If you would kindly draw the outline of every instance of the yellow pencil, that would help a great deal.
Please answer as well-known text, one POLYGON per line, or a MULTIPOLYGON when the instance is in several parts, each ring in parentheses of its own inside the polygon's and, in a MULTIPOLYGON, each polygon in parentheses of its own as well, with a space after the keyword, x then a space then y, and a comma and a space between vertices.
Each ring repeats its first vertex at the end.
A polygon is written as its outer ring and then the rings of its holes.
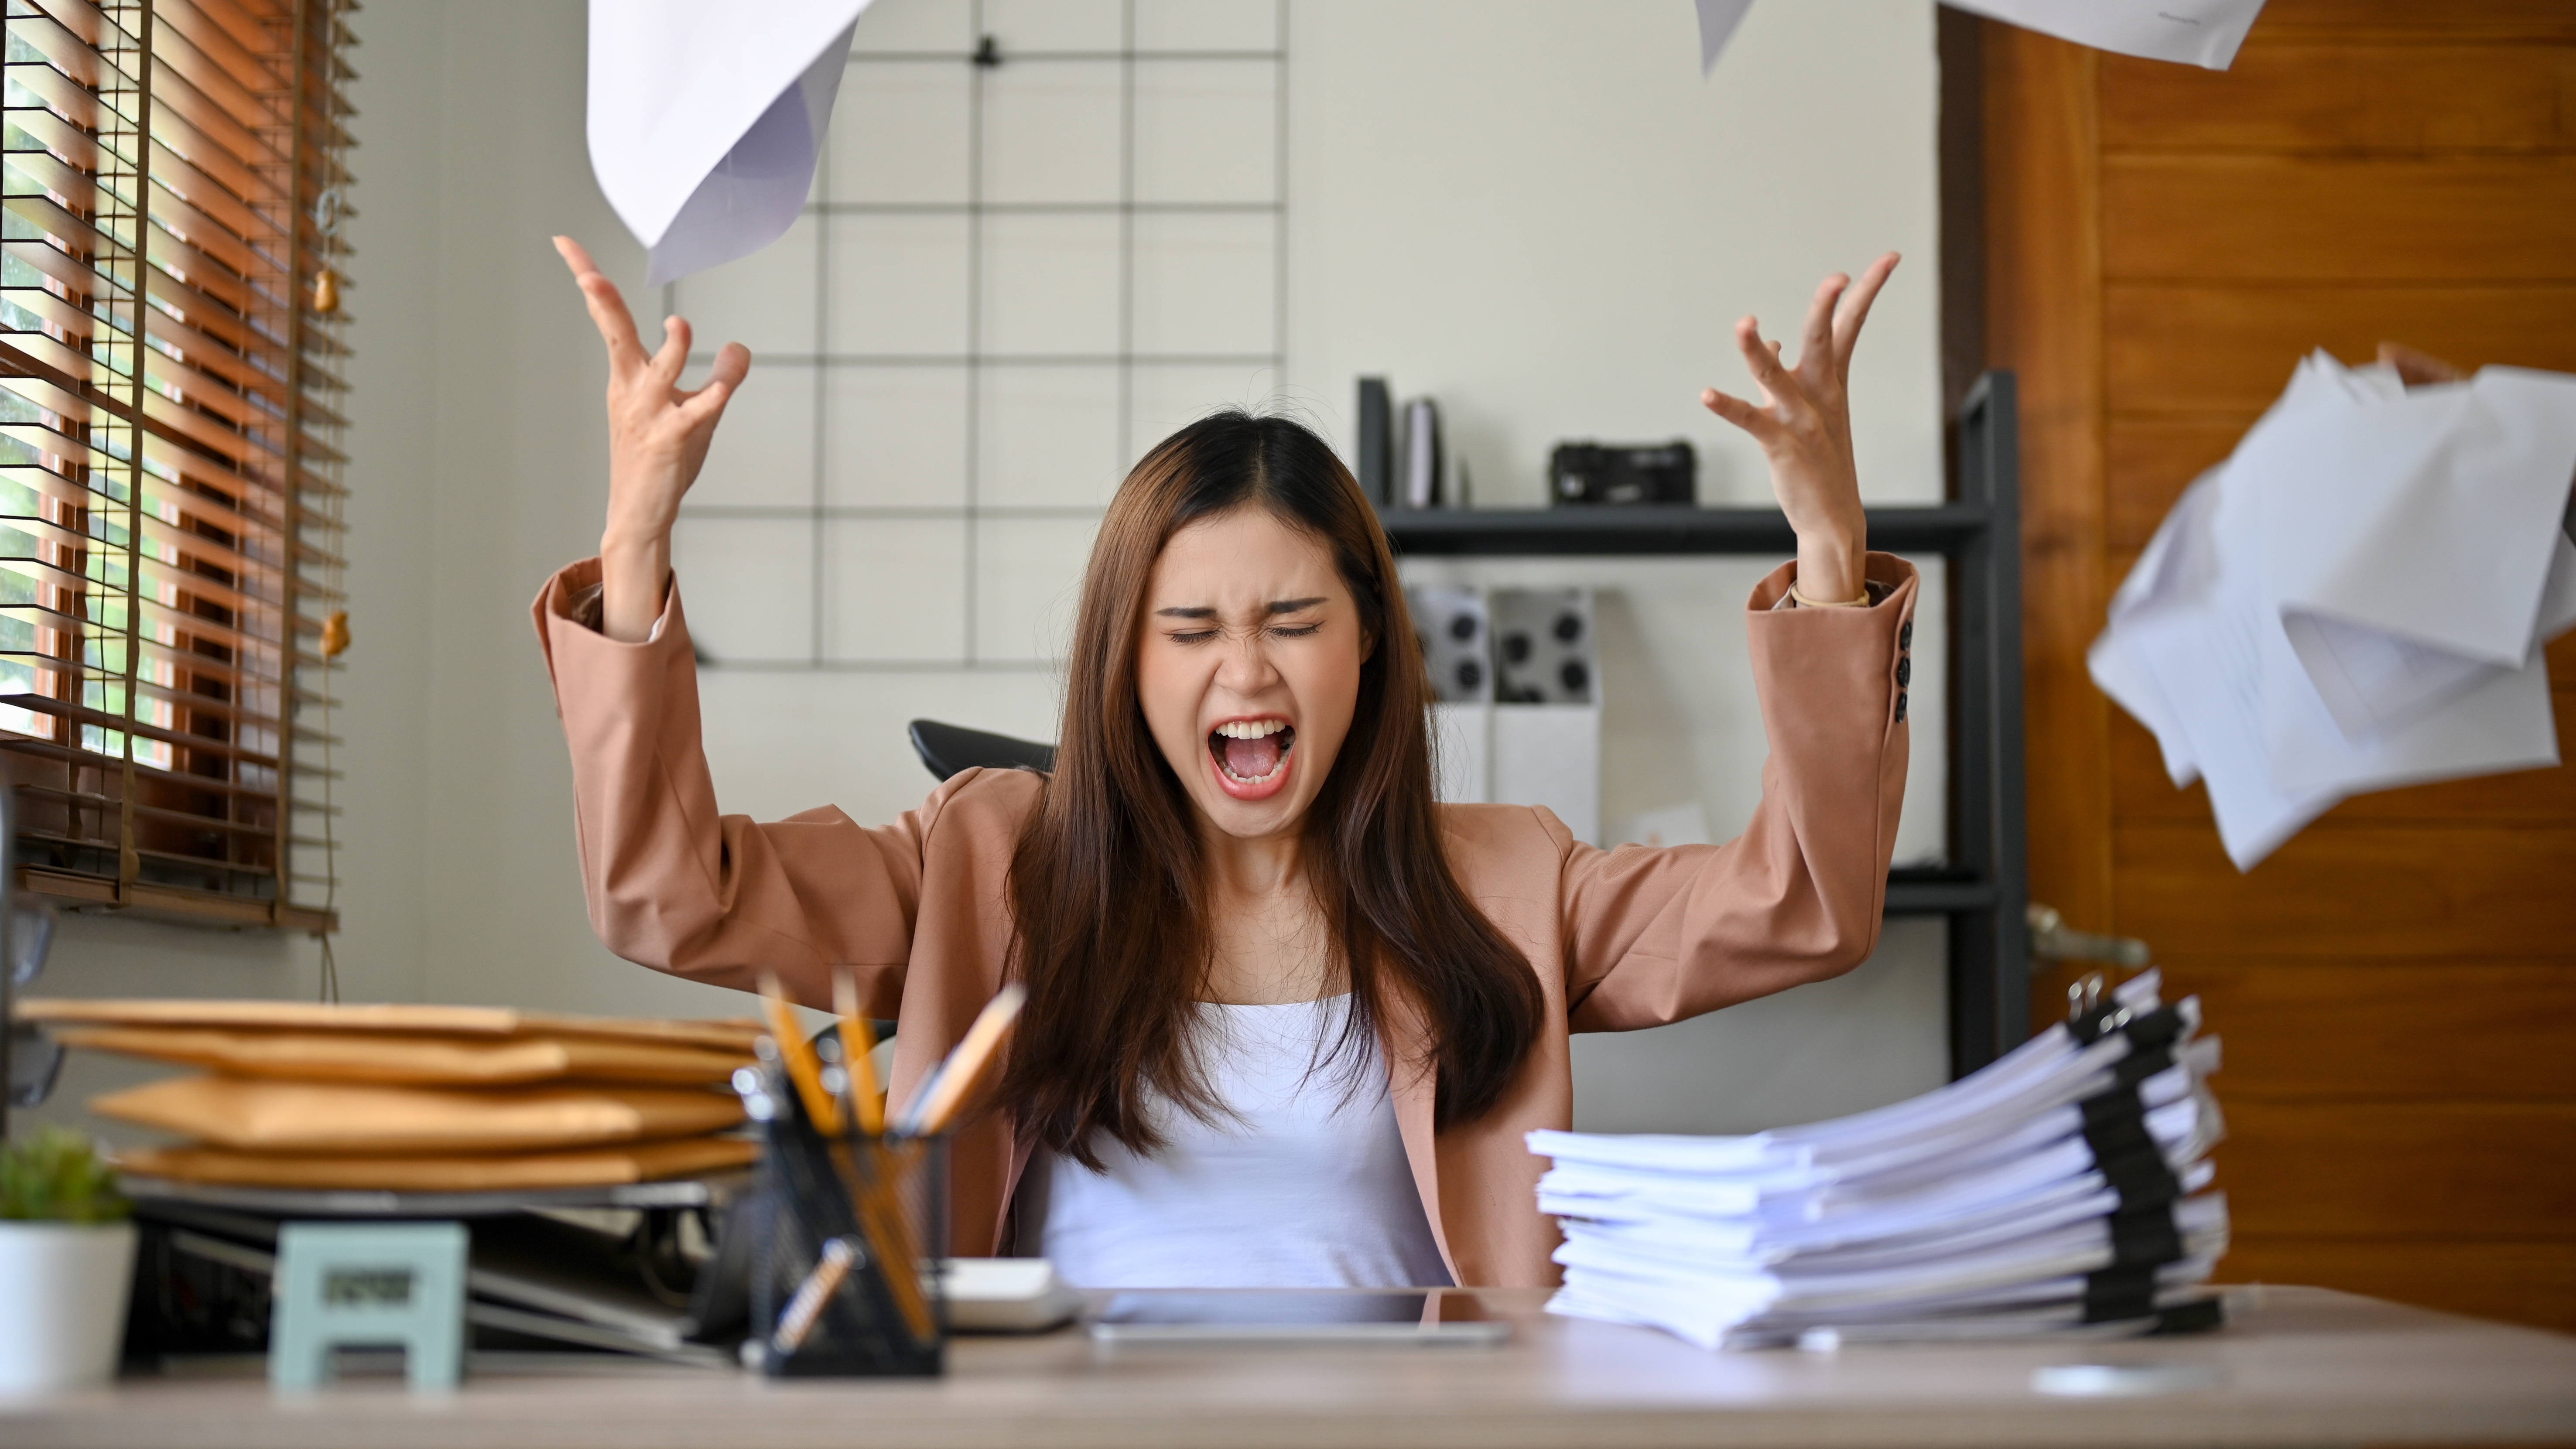
POLYGON ((970 1101, 999 1060, 1027 995, 1023 986, 1011 982, 986 1004, 965 1036, 919 1092, 904 1114, 904 1131, 917 1137, 946 1131, 963 1107, 970 1101))
POLYGON ((826 1134, 837 1134, 844 1129, 837 1101, 822 1086, 819 1059, 801 1029, 790 1004, 774 974, 764 973, 759 982, 765 1017, 780 1051, 782 1063, 815 1127, 826 1134))
POLYGON ((884 1128, 884 1102, 876 1079, 872 1057, 876 1044, 870 1024, 861 1011, 854 973, 840 971, 835 974, 835 1004, 839 1018, 844 1070, 849 1084, 849 1093, 860 1131, 871 1137, 882 1135, 884 1128))

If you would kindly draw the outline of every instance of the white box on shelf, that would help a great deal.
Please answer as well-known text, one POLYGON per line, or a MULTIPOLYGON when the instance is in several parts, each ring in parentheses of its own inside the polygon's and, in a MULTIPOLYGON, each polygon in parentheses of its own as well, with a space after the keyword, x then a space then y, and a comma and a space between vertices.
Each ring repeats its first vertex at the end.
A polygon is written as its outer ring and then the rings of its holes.
POLYGON ((1598 704, 1519 704, 1491 707, 1489 798, 1495 802, 1544 806, 1555 814, 1579 840, 1599 843, 1600 805, 1601 716, 1598 704))

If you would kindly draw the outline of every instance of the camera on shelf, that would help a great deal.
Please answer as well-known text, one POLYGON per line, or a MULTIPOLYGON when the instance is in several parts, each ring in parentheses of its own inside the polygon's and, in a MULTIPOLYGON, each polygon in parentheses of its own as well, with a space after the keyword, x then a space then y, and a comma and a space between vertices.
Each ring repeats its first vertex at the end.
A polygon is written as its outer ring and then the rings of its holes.
POLYGON ((1591 442, 1560 443, 1551 454, 1549 469, 1550 499, 1557 506, 1668 504, 1696 504, 1696 452, 1687 439, 1652 445, 1607 445, 1591 442))

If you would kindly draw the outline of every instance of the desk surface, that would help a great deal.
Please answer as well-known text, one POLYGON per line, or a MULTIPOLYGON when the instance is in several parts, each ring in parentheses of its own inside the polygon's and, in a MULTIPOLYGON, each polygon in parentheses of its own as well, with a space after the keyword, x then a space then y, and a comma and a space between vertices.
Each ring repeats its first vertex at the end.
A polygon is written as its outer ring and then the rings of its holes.
POLYGON ((0 1406, 0 1442, 21 1449, 43 1446, 478 1446, 615 1446, 1101 1445, 1392 1446, 1685 1445, 2288 1445, 2576 1441, 2576 1337, 2473 1321, 2315 1289, 2272 1289, 2261 1306, 2218 1335, 2119 1343, 1710 1354, 1651 1331, 1545 1317, 1536 1292, 1486 1293, 1486 1304, 1516 1325, 1501 1349, 1097 1350, 1080 1334, 958 1341, 945 1380, 782 1383, 715 1371, 618 1367, 543 1376, 483 1375, 452 1396, 413 1398, 394 1380, 357 1380, 304 1399, 275 1399, 259 1379, 136 1379, 100 1392, 0 1406), (2131 1399, 2061 1399, 2033 1392, 2034 1369, 2072 1363, 2200 1365, 2206 1387, 2131 1399))

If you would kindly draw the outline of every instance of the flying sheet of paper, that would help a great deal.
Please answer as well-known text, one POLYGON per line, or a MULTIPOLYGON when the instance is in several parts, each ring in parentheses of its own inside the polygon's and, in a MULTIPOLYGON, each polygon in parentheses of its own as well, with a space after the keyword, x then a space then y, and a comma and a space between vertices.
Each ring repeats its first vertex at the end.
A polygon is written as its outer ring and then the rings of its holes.
POLYGON ((2097 684, 2156 734, 2175 784, 2204 780, 2228 855, 2244 870, 2348 794, 2460 776, 2547 766, 2559 762, 2543 643, 2576 624, 2576 551, 2560 525, 2576 457, 2517 445, 2550 434, 2550 420, 2515 410, 2562 380, 2546 374, 2509 378, 2500 407, 2488 407, 2473 384, 2408 390, 2382 369, 2348 370, 2322 356, 2303 363, 2290 388, 2228 461, 2187 488, 2118 592, 2088 661, 2097 684), (2371 575, 2327 565, 2356 549, 2377 549, 2376 566, 2394 578, 2451 567, 2454 592, 2432 600, 2428 611, 2452 625, 2503 626, 2485 638, 2510 641, 2507 661, 2461 655, 2395 631, 2313 611, 2317 578, 2337 584, 2332 603, 2370 592, 2371 575), (2392 511, 2408 521, 2404 544, 2383 537, 2373 519, 2392 511), (2555 472, 2555 487, 2520 480, 2515 469, 2555 472), (2402 495, 2408 486, 2437 493, 2441 510, 2402 495), (2459 477, 2426 469, 2443 458, 2459 462, 2459 477), (2360 709, 2363 729, 2348 729, 2350 709, 2360 709))
POLYGON ((2160 733, 2178 737, 2166 747, 2169 772, 2179 755, 2204 782, 2227 854, 2240 870, 2249 869, 2340 798, 2333 789, 2283 790, 2271 778, 2265 740, 2260 600, 2247 569, 2229 570, 2217 536, 2222 472, 2204 477, 2169 516, 2156 541, 2168 552, 2162 589, 2107 632, 2151 680, 2161 726, 2097 674, 2107 692, 2160 733))
POLYGON ((2113 598, 2109 610, 2109 625, 2088 650, 2088 670, 2099 687, 2155 734, 2172 784, 2182 789, 2201 776, 2184 729, 2138 642, 2136 630, 2122 627, 2146 616, 2168 601, 2205 594, 2215 573, 2215 552, 2201 542, 2209 532, 2208 511, 2217 506, 2219 469, 2210 469, 2185 489, 2113 598))
POLYGON ((714 10, 693 0, 592 0, 589 23, 587 135, 594 172, 613 209, 650 253, 648 284, 656 285, 756 252, 786 233, 807 196, 857 19, 871 0, 773 0, 737 10, 714 10))
MULTIPOLYGON (((2261 9, 2264 0, 1944 0, 1955 7, 2102 50, 2225 71, 2261 9)), ((1696 0, 1704 75, 1712 70, 1753 0, 1696 0)))
POLYGON ((2467 382, 2404 389, 2387 368, 2349 369, 2320 352, 2301 362, 2281 400, 2253 427, 2230 460, 2230 506, 2254 512, 2240 529, 2259 540, 2259 578, 2283 619, 2289 642, 2345 738, 2357 742, 2409 725, 2444 702, 2527 664, 2538 644, 2571 478, 2576 476, 2576 376, 2487 368, 2467 382))
POLYGON ((2193 65, 2214 70, 2226 70, 2262 8, 2263 0, 1944 0, 1956 7, 2084 45, 2120 54, 2193 65))
POLYGON ((1752 0, 1695 0, 1704 76, 1711 71, 1751 5, 1752 0))

